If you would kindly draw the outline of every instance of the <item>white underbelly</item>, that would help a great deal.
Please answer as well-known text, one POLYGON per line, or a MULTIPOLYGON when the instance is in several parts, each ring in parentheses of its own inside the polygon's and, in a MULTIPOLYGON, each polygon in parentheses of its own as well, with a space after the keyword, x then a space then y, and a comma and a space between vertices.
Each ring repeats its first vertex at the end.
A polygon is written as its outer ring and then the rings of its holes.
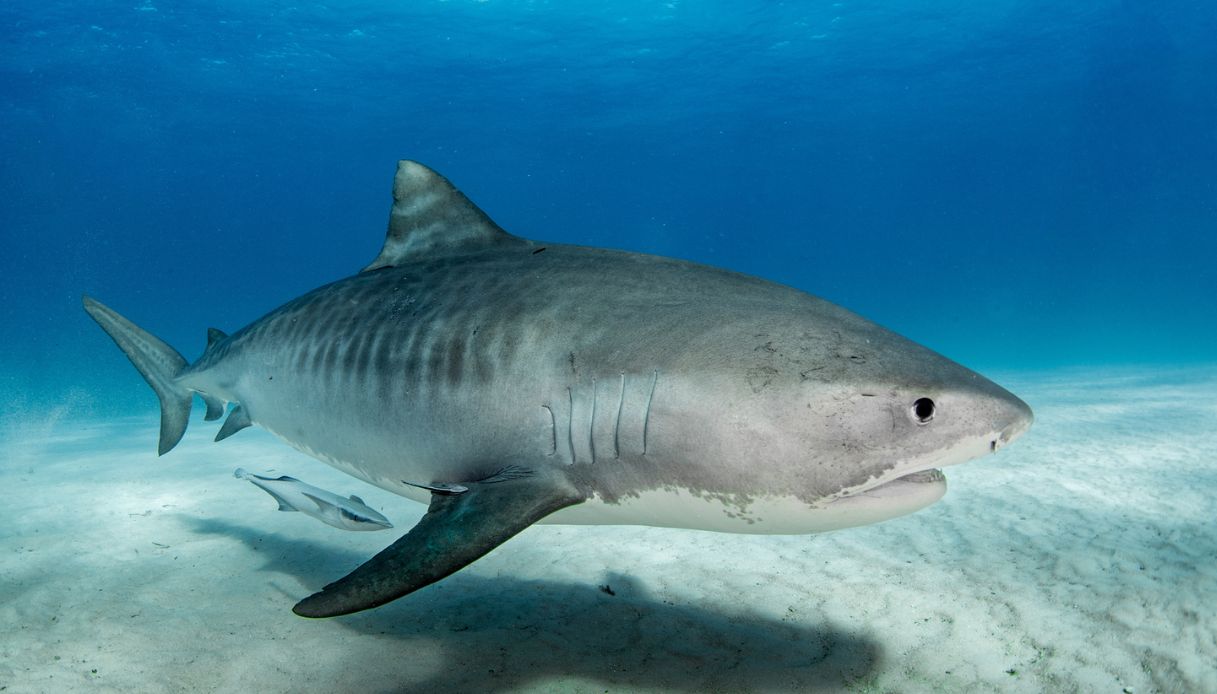
MULTIPOLYGON (((695 495, 682 489, 644 491, 613 503, 606 503, 602 497, 594 495, 585 502, 557 511, 539 522, 551 524, 596 525, 642 525, 747 534, 810 534, 875 523, 912 512, 937 501, 945 492, 945 484, 920 486, 913 494, 904 486, 899 502, 878 493, 843 499, 820 505, 813 505, 793 496, 765 496, 756 498, 744 505, 726 503, 719 498, 695 495)), ((429 504, 431 493, 406 482, 431 483, 430 479, 403 479, 401 460, 395 460, 390 472, 373 463, 359 464, 360 455, 338 456, 317 450, 266 427, 274 434, 295 448, 365 482, 421 503, 429 504)))
POLYGON ((563 509, 545 518, 541 523, 603 525, 643 525, 748 534, 810 534, 875 523, 912 512, 937 501, 945 491, 945 483, 937 488, 927 484, 915 500, 906 493, 898 504, 875 496, 835 501, 822 506, 814 506, 793 496, 773 496, 757 498, 743 507, 726 504, 714 498, 699 497, 683 490, 663 490, 645 491, 636 496, 609 505, 596 496, 581 504, 563 509))

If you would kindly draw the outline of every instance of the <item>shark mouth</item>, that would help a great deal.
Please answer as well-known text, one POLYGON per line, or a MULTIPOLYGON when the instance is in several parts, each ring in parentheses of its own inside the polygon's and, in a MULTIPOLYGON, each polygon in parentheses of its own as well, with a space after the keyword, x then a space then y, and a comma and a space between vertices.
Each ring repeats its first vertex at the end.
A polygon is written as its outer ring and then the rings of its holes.
POLYGON ((898 462, 884 474, 853 487, 844 489, 825 501, 830 505, 843 505, 866 502, 894 507, 906 506, 919 508, 939 500, 945 493, 947 480, 939 468, 963 463, 992 453, 1025 429, 1025 425, 1014 433, 994 431, 985 436, 973 437, 962 440, 931 455, 909 460, 898 462), (916 468, 909 472, 896 473, 896 468, 916 468))
POLYGON ((940 469, 932 468, 909 473, 869 486, 848 490, 828 503, 839 504, 865 498, 874 501, 884 501, 907 497, 919 497, 934 496, 936 501, 945 491, 946 478, 940 469))
POLYGON ((865 494, 879 493, 886 489, 905 484, 921 484, 945 482, 945 475, 937 468, 933 469, 923 470, 907 474, 869 489, 859 492, 865 494))
POLYGON ((876 523, 914 512, 935 503, 944 496, 947 488, 945 476, 939 469, 931 468, 906 473, 886 479, 878 479, 851 489, 845 490, 833 499, 818 505, 822 515, 820 527, 815 532, 876 523))

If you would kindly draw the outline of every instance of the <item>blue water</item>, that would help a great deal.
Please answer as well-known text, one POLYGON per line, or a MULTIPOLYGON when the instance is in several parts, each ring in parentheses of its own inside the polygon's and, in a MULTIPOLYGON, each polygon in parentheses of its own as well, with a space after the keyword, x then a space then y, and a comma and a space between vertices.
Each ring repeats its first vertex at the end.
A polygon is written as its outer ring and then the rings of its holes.
POLYGON ((95 295, 194 358, 201 351, 207 326, 235 329, 309 288, 352 273, 374 257, 382 239, 395 160, 417 158, 447 175, 509 232, 535 238, 675 255, 763 276, 817 293, 981 370, 1105 364, 1183 365, 1217 361, 1217 6, 1202 1, 950 2, 335 2, 331 3, 6 0, 0 7, 0 321, 0 397, 10 413, 69 403, 87 414, 155 407, 153 396, 79 306, 82 291, 95 295))

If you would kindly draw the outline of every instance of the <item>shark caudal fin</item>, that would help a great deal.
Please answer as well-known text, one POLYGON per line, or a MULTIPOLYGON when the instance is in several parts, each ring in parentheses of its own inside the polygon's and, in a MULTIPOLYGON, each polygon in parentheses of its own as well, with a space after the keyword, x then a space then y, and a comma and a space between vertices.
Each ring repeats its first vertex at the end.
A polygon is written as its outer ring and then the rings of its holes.
POLYGON ((169 345, 135 325, 108 307, 87 296, 83 296, 83 304, 86 311, 118 345, 157 394, 161 405, 161 419, 158 454, 163 455, 172 449, 181 439, 185 433, 192 404, 192 392, 176 382, 176 378, 187 366, 186 360, 169 345))

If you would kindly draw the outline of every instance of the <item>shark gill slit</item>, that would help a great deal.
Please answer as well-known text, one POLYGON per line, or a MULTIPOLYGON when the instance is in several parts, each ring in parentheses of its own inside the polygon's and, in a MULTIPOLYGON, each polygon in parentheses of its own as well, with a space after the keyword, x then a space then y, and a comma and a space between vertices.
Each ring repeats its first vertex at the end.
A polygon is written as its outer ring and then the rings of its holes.
POLYGON ((458 323, 459 330, 454 330, 448 343, 447 352, 447 385, 454 388, 460 386, 464 380, 466 357, 469 345, 465 338, 467 331, 463 324, 458 323))
POLYGON ((577 464, 577 455, 573 445, 573 418, 574 410, 572 389, 568 386, 568 429, 567 434, 568 444, 571 456, 571 464, 577 464))
POLYGON ((625 373, 621 371, 620 378, 620 390, 619 399, 614 426, 613 442, 614 444, 614 458, 619 460, 620 456, 619 431, 625 396, 625 373))
POLYGON ((647 437, 649 426, 649 418, 658 376, 658 370, 654 370, 652 382, 648 397, 644 416, 643 431, 643 440, 642 455, 646 456, 647 450, 647 437))
POLYGON ((552 409, 547 405, 541 405, 547 411, 550 417, 551 429, 551 451, 546 455, 551 456, 556 455, 557 449, 557 443, 556 420, 552 409))
POLYGON ((595 464, 596 460, 595 439, 594 440, 596 412, 597 386, 597 381, 594 377, 592 380, 592 389, 590 413, 588 421, 588 435, 589 447, 591 458, 591 463, 595 464))

